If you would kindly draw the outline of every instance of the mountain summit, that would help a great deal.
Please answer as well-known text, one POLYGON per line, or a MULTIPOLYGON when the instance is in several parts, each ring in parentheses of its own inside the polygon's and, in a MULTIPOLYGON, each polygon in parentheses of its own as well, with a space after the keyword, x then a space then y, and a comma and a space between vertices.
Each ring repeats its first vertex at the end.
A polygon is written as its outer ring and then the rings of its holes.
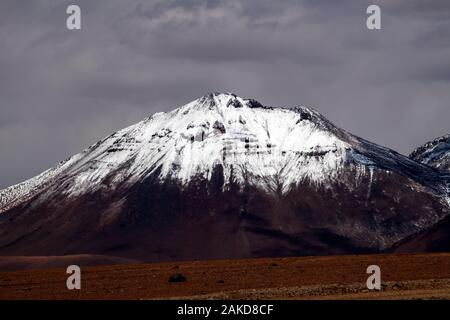
POLYGON ((36 177, 0 192, 0 254, 29 255, 55 255, 85 253, 114 255, 150 261, 177 259, 230 258, 291 255, 329 254, 384 251, 409 236, 429 228, 449 214, 446 177, 440 171, 353 135, 337 127, 313 109, 305 107, 285 108, 267 107, 252 99, 243 99, 233 94, 215 93, 206 95, 170 112, 156 114, 130 127, 120 130, 36 177))
POLYGON ((410 157, 415 160, 422 163, 439 169, 446 170, 450 170, 450 134, 443 136, 435 139, 416 149, 411 153, 410 157))
POLYGON ((111 189, 123 183, 132 184, 157 171, 160 179, 173 178, 179 180, 183 185, 189 182, 192 178, 201 176, 210 180, 215 167, 221 165, 226 185, 230 181, 231 176, 242 184, 248 178, 259 180, 260 185, 266 183, 268 188, 275 187, 268 181, 276 175, 282 183, 284 192, 292 185, 306 178, 319 183, 336 175, 339 164, 345 161, 347 152, 350 148, 348 136, 312 109, 301 107, 290 109, 265 107, 255 100, 240 98, 233 94, 214 94, 206 95, 169 113, 158 113, 136 124, 117 132, 39 176, 22 184, 13 187, 1 193, 0 210, 4 210, 25 195, 31 196, 49 181, 61 176, 71 177, 61 192, 69 196, 76 196, 87 191, 92 192, 106 186, 111 189))

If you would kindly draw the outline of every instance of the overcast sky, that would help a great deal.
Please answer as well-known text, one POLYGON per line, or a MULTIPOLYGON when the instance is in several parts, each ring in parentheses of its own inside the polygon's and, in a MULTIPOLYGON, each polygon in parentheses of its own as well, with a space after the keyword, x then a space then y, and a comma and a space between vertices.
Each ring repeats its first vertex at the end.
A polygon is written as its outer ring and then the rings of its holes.
POLYGON ((69 1, 37 0, 32 1, 0 0, 0 189, 33 176, 106 136, 155 112, 173 109, 209 92, 234 92, 240 96, 254 98, 266 105, 279 106, 305 105, 314 107, 339 126, 353 133, 406 154, 426 141, 450 132, 450 0, 375 0, 371 1, 345 0, 226 0, 220 1, 174 0, 148 1, 126 0, 73 0, 69 1), (77 3, 82 9, 82 31, 66 30, 66 6, 77 3), (382 11, 382 30, 372 32, 366 28, 366 9, 369 4, 379 4, 382 11))

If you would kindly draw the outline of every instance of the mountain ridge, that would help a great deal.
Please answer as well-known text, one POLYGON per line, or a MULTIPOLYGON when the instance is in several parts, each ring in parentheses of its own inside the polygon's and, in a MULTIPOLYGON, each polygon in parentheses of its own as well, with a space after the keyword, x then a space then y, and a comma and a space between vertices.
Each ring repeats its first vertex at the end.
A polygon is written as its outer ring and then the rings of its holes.
POLYGON ((406 238, 430 228, 449 215, 448 176, 441 171, 358 137, 336 126, 312 108, 303 107, 285 108, 267 107, 253 99, 243 99, 234 94, 211 93, 169 112, 157 113, 135 124, 114 133, 38 176, 23 183, 0 191, 0 254, 29 255, 76 254, 82 253, 111 255, 147 261, 187 259, 253 257, 281 255, 302 255, 380 252, 387 250, 406 238))
POLYGON ((418 162, 443 170, 450 170, 450 133, 430 141, 419 147, 414 150, 410 155, 411 158, 418 162))

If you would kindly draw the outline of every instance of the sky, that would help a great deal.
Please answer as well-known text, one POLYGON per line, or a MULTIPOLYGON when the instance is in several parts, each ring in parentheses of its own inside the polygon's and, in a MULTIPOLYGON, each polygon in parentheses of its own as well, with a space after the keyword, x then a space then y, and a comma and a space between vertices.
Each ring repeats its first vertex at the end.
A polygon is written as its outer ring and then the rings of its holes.
POLYGON ((312 106, 337 125, 359 136, 406 154, 427 141, 450 132, 450 2, 446 0, 209 0, 160 0, 148 1, 126 0, 73 0, 69 1, 37 0, 32 1, 0 0, 0 188, 20 182, 37 174, 114 132, 159 111, 169 111, 209 92, 232 92, 244 98, 253 98, 269 106, 312 106), (81 7, 81 30, 67 30, 66 25, 66 9, 71 3, 81 7), (381 7, 381 30, 368 30, 366 26, 366 9, 371 3, 381 7))

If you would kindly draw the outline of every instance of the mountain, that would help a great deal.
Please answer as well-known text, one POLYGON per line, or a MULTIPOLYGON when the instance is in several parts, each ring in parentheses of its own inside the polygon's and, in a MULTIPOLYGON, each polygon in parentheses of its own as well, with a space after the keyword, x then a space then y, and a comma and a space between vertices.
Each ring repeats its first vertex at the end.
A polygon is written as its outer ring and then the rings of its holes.
POLYGON ((448 216, 443 219, 430 228, 421 231, 417 233, 413 234, 406 238, 400 241, 391 248, 391 251, 398 252, 450 252, 450 216, 448 216))
POLYGON ((244 99, 232 94, 215 93, 206 95, 170 112, 155 114, 134 125, 116 132, 32 179, 0 191, 0 255, 57 255, 90 254, 116 256, 148 261, 355 253, 387 251, 403 240, 430 228, 449 215, 448 178, 442 171, 419 163, 394 151, 359 138, 336 126, 316 111, 308 107, 279 108, 265 106, 253 99, 244 99))
MULTIPOLYGON (((450 251, 450 216, 447 216, 432 227, 418 232, 398 242, 393 248, 394 251, 407 252, 427 251, 428 252, 446 252, 450 251)), ((449 169, 450 171, 450 134, 435 139, 414 150, 410 155, 411 158, 416 161, 441 170, 445 172, 450 176, 449 169)))
POLYGON ((416 161, 439 169, 446 170, 450 170, 450 134, 448 134, 431 141, 420 147, 416 149, 411 153, 410 157, 416 161))

